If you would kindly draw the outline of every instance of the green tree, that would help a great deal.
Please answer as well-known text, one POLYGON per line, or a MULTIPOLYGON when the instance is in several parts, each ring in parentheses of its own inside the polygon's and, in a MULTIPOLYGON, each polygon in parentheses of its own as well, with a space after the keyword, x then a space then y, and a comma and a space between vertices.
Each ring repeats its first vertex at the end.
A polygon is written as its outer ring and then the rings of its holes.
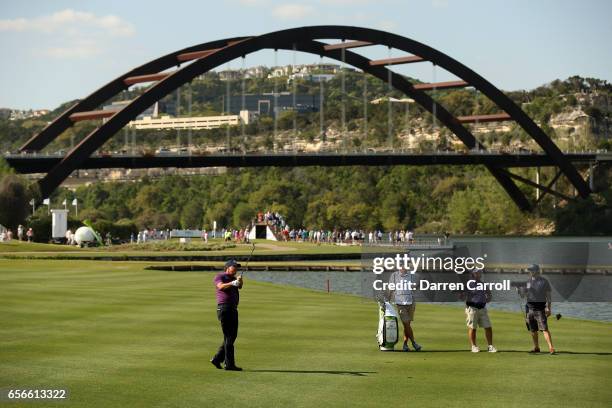
POLYGON ((24 224, 27 216, 30 210, 29 202, 34 196, 29 190, 27 182, 17 175, 11 174, 0 176, 0 223, 8 228, 14 229, 20 224, 24 224))
POLYGON ((181 212, 180 221, 182 228, 187 229, 197 229, 201 227, 203 216, 203 210, 200 202, 193 200, 187 203, 183 208, 181 212))
POLYGON ((478 220, 480 215, 477 203, 474 202, 474 191, 464 190, 460 191, 456 191, 448 204, 448 210, 450 225, 454 233, 472 233, 476 232, 478 225, 478 220))
POLYGON ((204 220, 206 225, 211 229, 215 220, 217 224, 217 229, 220 229, 224 227, 231 227, 230 223, 232 220, 232 212, 233 210, 231 204, 228 202, 219 202, 206 210, 204 220))
POLYGON ((243 227, 249 224, 256 214, 255 208, 248 203, 240 202, 234 208, 232 218, 233 225, 237 227, 243 227))

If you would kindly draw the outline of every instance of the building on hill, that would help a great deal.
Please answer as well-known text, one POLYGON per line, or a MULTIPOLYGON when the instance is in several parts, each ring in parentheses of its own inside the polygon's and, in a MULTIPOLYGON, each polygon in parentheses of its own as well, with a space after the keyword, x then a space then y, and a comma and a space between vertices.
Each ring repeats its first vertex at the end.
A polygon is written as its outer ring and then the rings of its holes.
MULTIPOLYGON (((260 115, 274 115, 275 98, 273 93, 264 93, 262 94, 244 94, 244 109, 251 112, 255 112, 260 115)), ((307 94, 295 94, 295 107, 298 112, 315 112, 319 110, 320 100, 320 94, 315 94, 311 95, 307 94)), ((294 105, 294 98, 292 93, 288 92, 277 93, 276 100, 277 113, 284 111, 293 109, 294 105)), ((242 95, 230 96, 229 112, 233 114, 239 113, 242 108, 242 95)))
POLYGON ((192 129, 196 130, 203 129, 211 129, 226 126, 237 126, 242 123, 247 124, 251 123, 256 120, 257 114, 244 110, 237 115, 212 116, 192 117, 175 117, 167 116, 155 117, 147 116, 130 122, 128 126, 139 130, 148 129, 153 129, 157 130, 164 129, 192 129))

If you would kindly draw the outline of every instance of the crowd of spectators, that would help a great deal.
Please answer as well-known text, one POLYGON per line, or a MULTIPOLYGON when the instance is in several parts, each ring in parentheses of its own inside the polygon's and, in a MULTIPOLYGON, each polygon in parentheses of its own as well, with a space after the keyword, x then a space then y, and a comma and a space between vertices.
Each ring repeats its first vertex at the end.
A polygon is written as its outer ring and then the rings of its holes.
POLYGON ((249 233, 251 229, 251 226, 247 226, 247 227, 239 229, 235 229, 231 228, 221 230, 221 235, 224 239, 225 242, 248 243, 250 242, 249 237, 249 233))
MULTIPOLYGON (((416 244, 414 233, 411 229, 405 229, 386 232, 379 230, 347 229, 332 229, 291 228, 286 223, 282 215, 276 212, 266 211, 265 212, 259 211, 254 222, 267 224, 272 230, 278 240, 300 242, 340 244, 378 244, 383 243, 395 245, 405 245, 416 244)), ((448 240, 448 233, 444 233, 444 237, 436 238, 437 244, 441 245, 448 240)))
POLYGON ((154 228, 150 229, 146 228, 136 233, 138 234, 131 233, 130 238, 130 243, 138 243, 136 244, 144 243, 152 241, 169 240, 170 238, 170 229, 159 229, 154 228))
MULTIPOLYGON (((280 230, 285 228, 286 224, 284 219, 282 215, 277 212, 266 211, 265 213, 260 211, 257 213, 256 222, 259 223, 265 223, 274 228, 280 230)), ((253 224, 256 223, 254 219, 253 224)))
MULTIPOLYGON (((22 241, 33 242, 34 236, 34 231, 32 227, 26 229, 23 225, 20 224, 17 229, 17 240, 22 241)), ((3 227, 0 231, 0 242, 7 242, 13 240, 13 233, 11 229, 7 229, 3 227)))

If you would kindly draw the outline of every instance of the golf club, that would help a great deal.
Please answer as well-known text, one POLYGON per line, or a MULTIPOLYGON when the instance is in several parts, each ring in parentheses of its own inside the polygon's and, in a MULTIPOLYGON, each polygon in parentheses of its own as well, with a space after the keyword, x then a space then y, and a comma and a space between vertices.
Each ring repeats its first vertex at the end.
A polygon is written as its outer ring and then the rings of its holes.
POLYGON ((241 273, 241 277, 243 276, 248 268, 248 265, 251 258, 253 254, 255 247, 255 242, 252 242, 251 252, 250 253, 249 257, 248 257, 244 268, 242 272, 241 273))

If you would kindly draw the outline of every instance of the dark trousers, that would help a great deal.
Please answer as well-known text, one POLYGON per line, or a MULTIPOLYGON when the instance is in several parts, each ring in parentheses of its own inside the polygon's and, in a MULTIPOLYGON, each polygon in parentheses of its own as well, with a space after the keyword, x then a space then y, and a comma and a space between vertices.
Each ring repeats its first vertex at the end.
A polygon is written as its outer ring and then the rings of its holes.
POLYGON ((212 359, 216 362, 225 362, 225 367, 231 367, 235 366, 234 347, 234 343, 237 337, 238 331, 238 312, 236 306, 227 304, 221 304, 217 306, 217 317, 221 324, 224 337, 223 342, 220 346, 216 354, 212 359))

